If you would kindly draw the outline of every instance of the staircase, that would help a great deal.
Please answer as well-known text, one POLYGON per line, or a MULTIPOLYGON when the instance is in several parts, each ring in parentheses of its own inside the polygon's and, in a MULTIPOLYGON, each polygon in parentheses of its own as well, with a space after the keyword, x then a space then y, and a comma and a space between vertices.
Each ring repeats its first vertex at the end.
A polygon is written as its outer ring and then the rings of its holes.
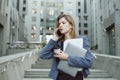
MULTIPOLYGON (((40 60, 36 61, 36 63, 32 65, 31 69, 30 70, 26 70, 24 75, 24 79, 22 80, 53 80, 49 78, 48 79, 48 75, 50 70, 51 62, 53 61, 49 60, 44 60, 38 59, 40 60)), ((112 77, 112 76, 106 72, 102 70, 90 69, 91 74, 87 77, 89 78, 85 78, 84 80, 118 80, 113 78, 112 77)))

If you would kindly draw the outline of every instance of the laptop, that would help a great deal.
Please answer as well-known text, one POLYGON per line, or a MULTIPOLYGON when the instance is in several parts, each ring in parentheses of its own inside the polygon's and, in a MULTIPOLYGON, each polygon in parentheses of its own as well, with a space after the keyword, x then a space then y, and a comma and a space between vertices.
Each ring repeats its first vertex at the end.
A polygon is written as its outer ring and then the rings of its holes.
MULTIPOLYGON (((71 43, 68 43, 65 50, 65 53, 69 54, 67 55, 76 56, 83 57, 83 59, 86 54, 87 50, 83 48, 79 47, 78 47, 75 45, 71 43)), ((75 77, 78 71, 82 70, 82 69, 77 67, 69 66, 67 61, 63 60, 60 60, 60 61, 57 67, 58 69, 74 77, 75 77)), ((79 44, 78 43, 78 45, 79 45, 79 44)))

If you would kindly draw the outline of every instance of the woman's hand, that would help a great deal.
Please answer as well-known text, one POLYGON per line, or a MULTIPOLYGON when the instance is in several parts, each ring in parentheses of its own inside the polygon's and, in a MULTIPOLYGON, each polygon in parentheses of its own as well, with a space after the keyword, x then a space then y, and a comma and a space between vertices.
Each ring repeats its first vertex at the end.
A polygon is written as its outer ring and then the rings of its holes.
POLYGON ((58 29, 57 27, 54 31, 53 36, 53 40, 57 41, 59 38, 57 34, 56 33, 58 29))
POLYGON ((55 29, 53 35, 53 40, 58 41, 58 38, 59 40, 62 36, 63 35, 59 36, 57 35, 57 31, 60 29, 56 28, 55 29))
POLYGON ((54 50, 55 55, 53 56, 60 59, 67 60, 68 58, 68 54, 64 53, 62 50, 56 51, 54 50))

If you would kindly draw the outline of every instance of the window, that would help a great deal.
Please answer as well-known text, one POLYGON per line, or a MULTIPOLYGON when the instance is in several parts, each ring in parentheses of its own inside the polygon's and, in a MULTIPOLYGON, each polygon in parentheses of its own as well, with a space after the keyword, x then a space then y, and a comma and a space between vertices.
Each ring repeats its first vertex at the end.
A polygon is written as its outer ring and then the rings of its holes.
POLYGON ((32 25, 32 30, 36 31, 34 30, 36 30, 36 25, 32 25))
POLYGON ((79 23, 79 29, 81 27, 81 23, 79 23))
POLYGON ((81 5, 79 1, 78 4, 79 7, 81 5))
POLYGON ((79 34, 81 34, 81 30, 79 30, 79 34))
POLYGON ((22 17, 25 18, 25 14, 23 14, 22 17))
POLYGON ((71 6, 72 6, 72 2, 68 2, 68 5, 71 6))
POLYGON ((26 4, 26 0, 23 0, 23 4, 26 4))
POLYGON ((55 7, 55 2, 49 2, 51 1, 47 2, 46 6, 47 4, 47 6, 51 6, 55 7))
POLYGON ((61 12, 61 14, 64 14, 64 12, 61 12))
POLYGON ((87 28, 88 26, 88 24, 86 23, 84 23, 84 27, 87 28))
POLYGON ((1 11, 2 4, 2 0, 0 0, 0 9, 1 11))
POLYGON ((44 20, 45 19, 41 18, 41 22, 44 22, 44 20))
MULTIPOLYGON (((7 0, 7 6, 9 5, 9 1, 7 0)), ((1 0, 0 0, 1 1, 1 0)), ((0 2, 1 3, 1 2, 0 2)))
POLYGON ((81 20, 81 16, 78 16, 79 22, 81 20))
POLYGON ((88 33, 88 31, 86 30, 84 30, 84 34, 87 35, 88 33))
POLYGON ((32 21, 36 21, 36 17, 32 17, 32 21))
POLYGON ((102 9, 102 0, 100 0, 100 9, 102 9))
POLYGON ((42 27, 40 27, 40 31, 43 31, 45 29, 42 27))
POLYGON ((63 7, 63 3, 61 1, 59 5, 61 7, 63 7))
POLYGON ((35 39, 36 37, 36 33, 31 33, 31 38, 35 39))
POLYGON ((49 27, 46 27, 46 30, 49 30, 49 27))
POLYGON ((69 10, 67 11, 70 16, 72 14, 72 10, 69 10))
POLYGON ((78 9, 78 13, 82 12, 81 11, 81 9, 78 9))
POLYGON ((43 9, 42 10, 41 8, 40 13, 43 14, 43 9))
POLYGON ((44 2, 41 2, 41 6, 44 6, 44 2))
POLYGON ((36 6, 37 5, 36 1, 33 1, 32 4, 32 6, 36 6))
POLYGON ((87 7, 86 0, 84 0, 84 13, 87 13, 87 7))
POLYGON ((103 19, 102 16, 100 16, 100 20, 102 23, 103 19))
MULTIPOLYGON (((16 4, 18 5, 16 5, 17 11, 19 11, 20 3, 19 5, 19 0, 17 0, 16 4)), ((7 1, 7 7, 9 4, 8 0, 7 1)))
POLYGON ((84 20, 88 20, 88 16, 84 16, 84 20))
POLYGON ((37 12, 37 10, 36 9, 32 9, 32 14, 36 14, 37 12))
POLYGON ((113 7, 114 5, 114 10, 116 8, 116 4, 114 3, 113 7))
POLYGON ((54 9, 50 9, 49 12, 50 17, 51 16, 54 15, 54 9))
POLYGON ((23 11, 26 11, 26 7, 23 7, 23 11))

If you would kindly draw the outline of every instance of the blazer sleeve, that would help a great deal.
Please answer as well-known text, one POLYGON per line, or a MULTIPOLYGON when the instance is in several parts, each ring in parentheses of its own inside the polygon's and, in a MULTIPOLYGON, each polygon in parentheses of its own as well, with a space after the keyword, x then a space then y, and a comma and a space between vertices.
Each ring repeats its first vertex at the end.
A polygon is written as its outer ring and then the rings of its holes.
POLYGON ((44 59, 48 59, 52 58, 54 53, 53 54, 53 49, 54 47, 57 43, 57 41, 55 41, 51 39, 50 40, 48 43, 48 44, 45 45, 45 48, 44 46, 40 52, 40 58, 44 59))
MULTIPOLYGON (((87 51, 87 52, 84 58, 83 58, 79 56, 70 56, 69 54, 68 61, 68 65, 75 67, 86 68, 90 68, 92 66, 93 62, 93 55, 91 53, 88 39, 86 36, 81 37, 83 38, 83 49, 84 47, 87 51)), ((74 54, 74 53, 73 52, 73 54, 74 54)))

